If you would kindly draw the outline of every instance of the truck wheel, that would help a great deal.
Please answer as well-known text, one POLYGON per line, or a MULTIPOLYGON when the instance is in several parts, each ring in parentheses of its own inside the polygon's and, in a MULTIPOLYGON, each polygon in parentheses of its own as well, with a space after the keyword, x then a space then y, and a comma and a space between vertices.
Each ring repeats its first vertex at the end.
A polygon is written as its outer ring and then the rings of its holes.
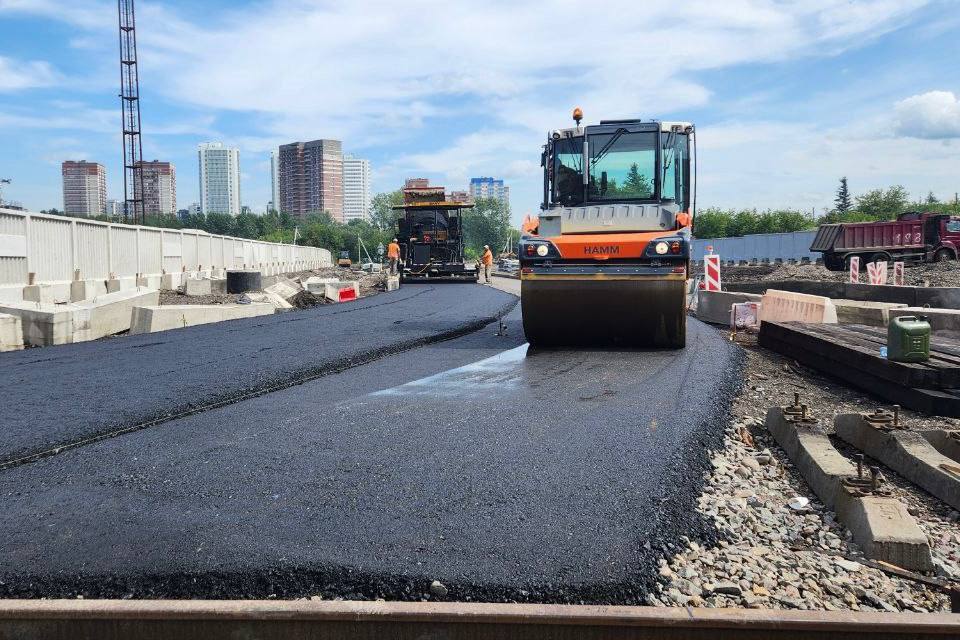
POLYGON ((951 261, 955 259, 953 252, 948 249, 944 248, 937 251, 936 252, 933 259, 937 262, 942 262, 951 261))
POLYGON ((871 256, 870 261, 874 263, 878 262, 882 262, 886 261, 889 262, 891 258, 890 255, 884 252, 876 253, 871 256))

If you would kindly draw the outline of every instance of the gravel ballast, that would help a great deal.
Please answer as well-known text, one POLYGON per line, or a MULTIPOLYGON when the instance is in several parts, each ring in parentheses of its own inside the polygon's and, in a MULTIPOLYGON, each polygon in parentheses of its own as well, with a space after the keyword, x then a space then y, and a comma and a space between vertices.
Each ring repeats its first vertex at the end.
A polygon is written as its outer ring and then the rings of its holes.
MULTIPOLYGON (((795 391, 811 406, 812 415, 830 428, 835 414, 873 410, 879 403, 755 345, 751 336, 740 336, 745 341, 747 361, 744 388, 734 404, 734 419, 728 427, 723 448, 715 453, 698 509, 717 526, 722 540, 714 546, 688 539, 661 559, 659 592, 648 600, 655 605, 873 611, 949 611, 949 598, 938 590, 887 573, 858 561, 864 557, 848 532, 820 502, 763 425, 766 407, 791 405, 795 391), (787 506, 792 497, 807 498, 810 504, 800 510, 787 506)), ((938 577, 960 579, 960 515, 880 465, 889 490, 905 504, 929 539, 938 577)), ((903 417, 912 428, 957 428, 957 420, 923 416, 904 410, 903 417)), ((835 445, 848 455, 855 453, 834 438, 835 445)))

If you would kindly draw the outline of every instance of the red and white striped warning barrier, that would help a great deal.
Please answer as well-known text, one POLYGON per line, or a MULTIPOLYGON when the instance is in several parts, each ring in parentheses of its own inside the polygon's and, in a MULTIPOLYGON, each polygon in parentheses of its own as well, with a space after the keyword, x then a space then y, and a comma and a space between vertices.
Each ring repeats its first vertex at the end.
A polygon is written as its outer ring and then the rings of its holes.
POLYGON ((869 283, 872 285, 883 285, 887 284, 888 274, 888 269, 886 260, 879 262, 872 262, 867 264, 869 283))
POLYGON ((721 291, 720 259, 719 255, 714 254, 704 255, 704 289, 708 291, 721 291))
POLYGON ((859 283, 860 261, 859 256, 854 256, 850 258, 849 267, 849 282, 854 284, 859 283))
POLYGON ((898 262, 894 262, 894 273, 893 277, 895 286, 905 286, 904 262, 900 261, 898 262))

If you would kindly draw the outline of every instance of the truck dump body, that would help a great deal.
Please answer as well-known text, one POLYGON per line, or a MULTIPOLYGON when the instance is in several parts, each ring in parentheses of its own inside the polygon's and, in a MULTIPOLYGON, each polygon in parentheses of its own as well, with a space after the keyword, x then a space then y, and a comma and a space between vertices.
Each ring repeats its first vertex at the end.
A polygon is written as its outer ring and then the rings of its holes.
POLYGON ((955 259, 960 241, 960 219, 941 214, 931 214, 907 213, 892 221, 827 224, 820 226, 810 249, 824 254, 824 264, 833 271, 843 269, 851 257, 857 256, 864 260, 906 260, 921 261, 955 259))

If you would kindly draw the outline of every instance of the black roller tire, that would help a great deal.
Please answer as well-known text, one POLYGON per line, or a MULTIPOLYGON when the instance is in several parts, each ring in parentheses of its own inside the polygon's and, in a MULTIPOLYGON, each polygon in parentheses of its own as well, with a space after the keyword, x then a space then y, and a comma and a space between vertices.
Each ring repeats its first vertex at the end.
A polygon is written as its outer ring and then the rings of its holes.
POLYGON ((953 252, 948 249, 944 249, 937 250, 934 256, 934 260, 937 262, 944 262, 951 261, 955 259, 953 252))

